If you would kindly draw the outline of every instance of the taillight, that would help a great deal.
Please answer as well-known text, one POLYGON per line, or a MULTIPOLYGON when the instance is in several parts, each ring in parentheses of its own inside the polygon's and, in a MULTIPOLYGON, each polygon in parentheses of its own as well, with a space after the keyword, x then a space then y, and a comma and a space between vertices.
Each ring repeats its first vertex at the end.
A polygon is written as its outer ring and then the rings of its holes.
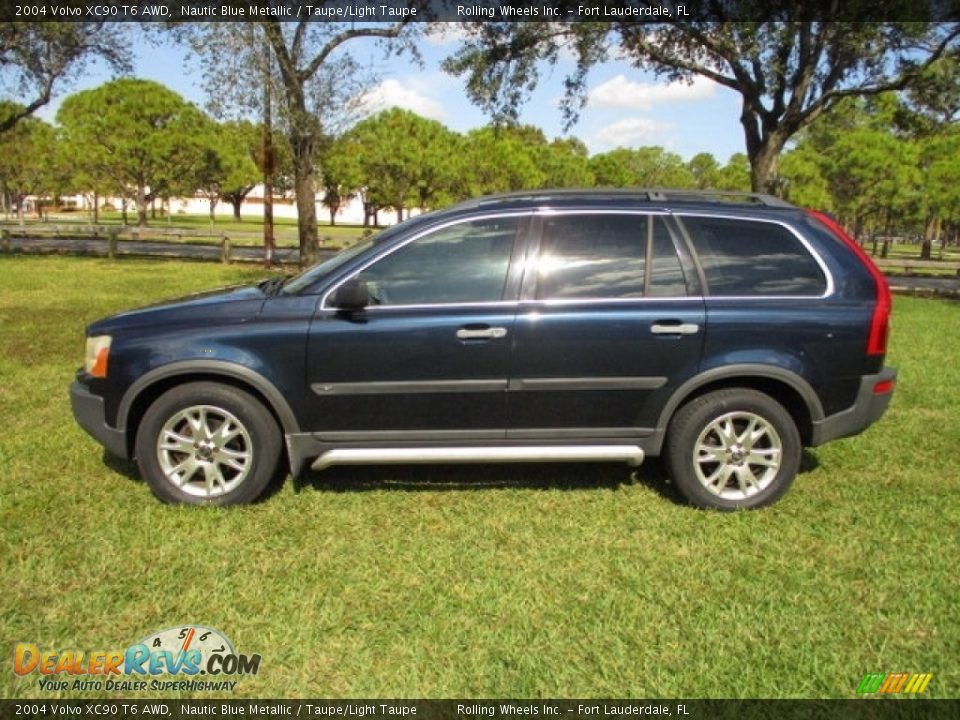
POLYGON ((870 273, 875 283, 876 289, 876 302, 871 319, 866 351, 868 355, 882 355, 886 354, 889 323, 892 306, 892 298, 887 281, 872 260, 853 238, 834 220, 826 214, 812 210, 807 210, 808 214, 825 226, 837 237, 843 241, 858 257, 870 273))

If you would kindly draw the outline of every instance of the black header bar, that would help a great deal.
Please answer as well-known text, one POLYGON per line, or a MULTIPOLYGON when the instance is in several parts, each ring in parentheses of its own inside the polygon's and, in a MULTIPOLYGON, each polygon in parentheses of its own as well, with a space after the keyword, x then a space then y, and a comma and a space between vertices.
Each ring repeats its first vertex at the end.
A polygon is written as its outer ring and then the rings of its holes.
POLYGON ((255 700, 161 700, 0 700, 0 720, 26 720, 79 717, 106 720, 117 718, 149 718, 155 720, 186 720, 200 718, 299 718, 303 720, 516 720, 650 720, 670 717, 681 720, 755 720, 773 718, 780 720, 953 720, 960 716, 960 700, 893 699, 821 700, 529 700, 255 700))
POLYGON ((942 22, 960 20, 960 0, 847 0, 837 3, 826 0, 770 0, 763 2, 744 0, 468 0, 249 0, 0 0, 0 21, 103 21, 134 22, 207 21, 241 22, 275 19, 287 22, 429 22, 433 21, 456 22, 494 21, 513 22, 650 22, 739 21, 764 22, 773 20, 870 22, 875 21, 931 21, 942 22))

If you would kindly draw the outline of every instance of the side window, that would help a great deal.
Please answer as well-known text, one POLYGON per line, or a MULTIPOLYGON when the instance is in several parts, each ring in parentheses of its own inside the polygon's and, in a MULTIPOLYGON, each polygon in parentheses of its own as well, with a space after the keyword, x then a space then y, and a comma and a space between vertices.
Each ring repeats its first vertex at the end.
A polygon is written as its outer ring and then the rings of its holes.
POLYGON ((685 278, 676 249, 665 224, 661 218, 655 218, 651 246, 651 270, 647 290, 647 296, 666 297, 685 296, 687 292, 685 278))
POLYGON ((518 218, 494 218, 460 223, 437 230, 402 247, 360 272, 359 279, 367 283, 373 305, 397 305, 491 302, 502 300, 510 260, 519 223, 518 218))
POLYGON ((821 268, 796 236, 785 228, 774 223, 718 218, 683 217, 682 221, 687 228, 703 269, 712 296, 820 296, 826 291, 826 279, 821 268))
POLYGON ((686 288, 680 262, 669 234, 662 220, 640 214, 605 214, 559 215, 544 219, 536 291, 536 299, 620 299, 641 298, 646 295, 667 296, 686 295, 686 288))

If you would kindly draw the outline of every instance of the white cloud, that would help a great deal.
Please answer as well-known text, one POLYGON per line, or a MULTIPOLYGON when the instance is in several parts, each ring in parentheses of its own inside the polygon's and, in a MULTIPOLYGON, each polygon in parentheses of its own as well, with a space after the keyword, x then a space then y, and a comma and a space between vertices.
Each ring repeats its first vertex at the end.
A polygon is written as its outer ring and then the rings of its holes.
POLYGON ((373 114, 394 107, 410 110, 420 115, 440 121, 444 121, 446 116, 443 104, 425 95, 417 90, 407 87, 397 79, 390 78, 383 81, 363 94, 360 98, 358 103, 362 114, 373 114))
POLYGON ((684 82, 673 82, 668 84, 642 83, 628 80, 622 73, 591 89, 588 94, 589 106, 621 109, 646 110, 659 103, 696 101, 710 98, 714 95, 717 85, 710 80, 702 77, 696 77, 691 84, 684 82))
POLYGON ((673 128, 673 124, 658 121, 648 118, 634 117, 620 120, 609 125, 594 133, 593 138, 594 143, 599 146, 614 147, 621 146, 625 147, 655 144, 664 144, 660 142, 654 142, 654 138, 673 128))

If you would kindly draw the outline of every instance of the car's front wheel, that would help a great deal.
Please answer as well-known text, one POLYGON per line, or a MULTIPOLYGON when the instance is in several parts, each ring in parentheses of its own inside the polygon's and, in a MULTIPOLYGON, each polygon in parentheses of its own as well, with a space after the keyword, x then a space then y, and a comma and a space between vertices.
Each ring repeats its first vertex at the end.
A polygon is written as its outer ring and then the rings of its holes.
POLYGON ((670 473, 679 490, 693 506, 726 510, 753 508, 771 504, 786 492, 798 471, 802 452, 802 442, 794 420, 781 404, 766 394, 747 388, 730 388, 709 393, 693 400, 678 411, 669 425, 667 457, 670 473))
POLYGON ((264 492, 278 472, 281 453, 281 433, 274 418, 259 400, 236 387, 208 382, 194 382, 173 388, 156 399, 144 415, 136 436, 136 456, 141 473, 159 499, 172 503, 230 505, 253 501, 264 492))

